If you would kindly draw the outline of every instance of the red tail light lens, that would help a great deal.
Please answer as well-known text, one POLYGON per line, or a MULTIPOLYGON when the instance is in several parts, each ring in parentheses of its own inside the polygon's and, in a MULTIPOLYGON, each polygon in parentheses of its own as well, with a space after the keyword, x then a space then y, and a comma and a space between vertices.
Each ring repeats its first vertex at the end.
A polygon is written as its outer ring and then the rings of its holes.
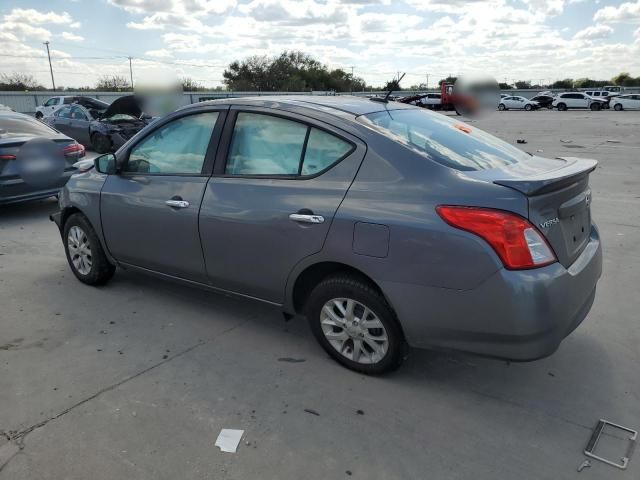
POLYGON ((85 154, 85 149, 83 145, 76 143, 69 145, 63 149, 63 152, 65 156, 69 156, 73 155, 79 157, 83 157, 85 154))
POLYGON ((555 255, 541 233, 526 219, 518 215, 500 210, 474 207, 450 206, 438 206, 436 209, 441 218, 453 227, 464 230, 479 236, 489 243, 499 256, 507 269, 529 269, 544 266, 557 261, 555 255))
POLYGON ((12 154, 0 154, 0 160, 15 160, 16 158, 16 156, 12 154))

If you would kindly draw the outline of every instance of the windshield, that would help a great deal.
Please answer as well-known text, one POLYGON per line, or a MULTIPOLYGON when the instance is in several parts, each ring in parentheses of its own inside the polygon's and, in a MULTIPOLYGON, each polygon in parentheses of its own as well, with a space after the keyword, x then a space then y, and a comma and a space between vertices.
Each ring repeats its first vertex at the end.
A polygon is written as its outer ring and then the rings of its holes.
POLYGON ((7 138, 27 136, 50 136, 56 132, 43 123, 29 117, 25 116, 11 115, 13 116, 4 116, 0 117, 0 138, 7 138))
POLYGON ((426 157, 449 167, 465 171, 482 170, 500 167, 516 163, 528 158, 528 154, 499 139, 476 128, 450 118, 444 115, 423 110, 406 109, 408 110, 388 110, 360 116, 359 120, 398 142, 426 157))

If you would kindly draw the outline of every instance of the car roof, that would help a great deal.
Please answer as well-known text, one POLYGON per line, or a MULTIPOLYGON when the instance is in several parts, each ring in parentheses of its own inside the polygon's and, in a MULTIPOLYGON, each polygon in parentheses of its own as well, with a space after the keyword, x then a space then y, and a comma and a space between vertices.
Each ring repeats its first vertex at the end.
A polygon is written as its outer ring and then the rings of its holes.
POLYGON ((296 95, 284 95, 282 96, 267 96, 241 97, 212 100, 190 105, 185 108, 207 105, 218 105, 222 104, 235 105, 244 105, 260 107, 269 107, 274 108, 277 104, 302 107, 334 114, 343 117, 345 113, 355 116, 363 115, 386 110, 415 109, 419 107, 392 101, 387 102, 375 101, 368 98, 349 95, 332 96, 296 95))

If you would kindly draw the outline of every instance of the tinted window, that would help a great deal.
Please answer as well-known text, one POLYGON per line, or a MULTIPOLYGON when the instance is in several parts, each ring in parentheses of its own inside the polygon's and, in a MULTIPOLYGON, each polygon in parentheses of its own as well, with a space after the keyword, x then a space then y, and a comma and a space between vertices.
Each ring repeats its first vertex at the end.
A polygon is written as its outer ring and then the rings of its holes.
POLYGON ((423 110, 392 110, 373 113, 357 117, 364 123, 368 124, 383 134, 429 159, 459 170, 480 170, 494 168, 516 163, 529 157, 526 153, 491 135, 443 115, 423 110))
POLYGON ((156 130, 134 147, 130 154, 129 159, 124 171, 140 173, 177 174, 200 174, 202 170, 206 153, 218 115, 217 111, 191 115, 174 120, 156 130))
POLYGON ((88 120, 88 118, 84 111, 78 107, 72 107, 71 110, 71 118, 78 120, 88 120))
POLYGON ((237 117, 225 173, 236 175, 297 175, 307 133, 307 126, 294 121, 268 115, 240 112, 237 117))
POLYGON ((0 130, 3 130, 0 134, 0 139, 6 138, 17 137, 23 135, 43 136, 48 137, 55 133, 57 133, 44 124, 28 116, 16 115, 4 116, 6 115, 0 115, 0 130))
POLYGON ((66 106, 59 109, 55 112, 54 111, 54 116, 60 117, 63 118, 71 118, 71 108, 70 106, 66 106))
POLYGON ((50 98, 44 105, 45 106, 53 106, 58 104, 59 102, 59 98, 55 97, 54 98, 50 98))
POLYGON ((63 99, 63 103, 65 104, 69 104, 73 103, 75 99, 72 97, 67 97, 63 99))
POLYGON ((324 131, 315 128, 311 128, 304 157, 301 173, 303 175, 313 175, 327 168, 340 159, 347 155, 353 149, 351 144, 324 131))

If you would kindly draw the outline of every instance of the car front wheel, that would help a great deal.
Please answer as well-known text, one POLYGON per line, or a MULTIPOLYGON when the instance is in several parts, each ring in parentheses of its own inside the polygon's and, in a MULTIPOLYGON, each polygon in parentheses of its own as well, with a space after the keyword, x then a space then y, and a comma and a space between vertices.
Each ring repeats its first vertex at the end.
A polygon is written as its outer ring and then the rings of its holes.
POLYGON ((499 103, 498 109, 501 111, 507 110, 506 109, 505 105, 501 103, 500 105, 499 103))
POLYGON ((590 109, 593 111, 597 111, 601 110, 601 105, 598 103, 593 103, 592 105, 591 103, 590 109))
POLYGON ((624 110, 623 109, 622 105, 618 103, 619 104, 615 104, 614 108, 617 112, 618 111, 624 110))
POLYGON ((97 236, 86 217, 78 212, 68 218, 64 225, 63 238, 66 256, 71 269, 75 276, 84 283, 91 285, 100 285, 106 283, 113 275, 116 267, 110 263, 106 256, 97 236))
POLYGON ((559 111, 563 111, 567 110, 567 105, 563 103, 559 103, 557 106, 557 108, 559 111))
POLYGON ((98 132, 96 132, 91 135, 91 143, 92 149, 98 153, 103 154, 111 152, 112 148, 112 143, 108 137, 98 132))
POLYGON ((358 372, 368 374, 381 374, 395 369, 400 366, 406 355, 407 349, 403 334, 393 311, 381 294, 367 282, 357 277, 348 275, 338 275, 327 278, 317 285, 311 293, 306 304, 306 313, 315 337, 328 354, 343 366, 358 372))
POLYGON ((44 116, 42 112, 38 111, 37 113, 36 111, 35 118, 38 120, 42 120, 43 116, 44 116))
POLYGON ((524 107, 526 111, 531 111, 532 109, 532 105, 528 104, 526 105, 524 106, 526 107, 524 107))

